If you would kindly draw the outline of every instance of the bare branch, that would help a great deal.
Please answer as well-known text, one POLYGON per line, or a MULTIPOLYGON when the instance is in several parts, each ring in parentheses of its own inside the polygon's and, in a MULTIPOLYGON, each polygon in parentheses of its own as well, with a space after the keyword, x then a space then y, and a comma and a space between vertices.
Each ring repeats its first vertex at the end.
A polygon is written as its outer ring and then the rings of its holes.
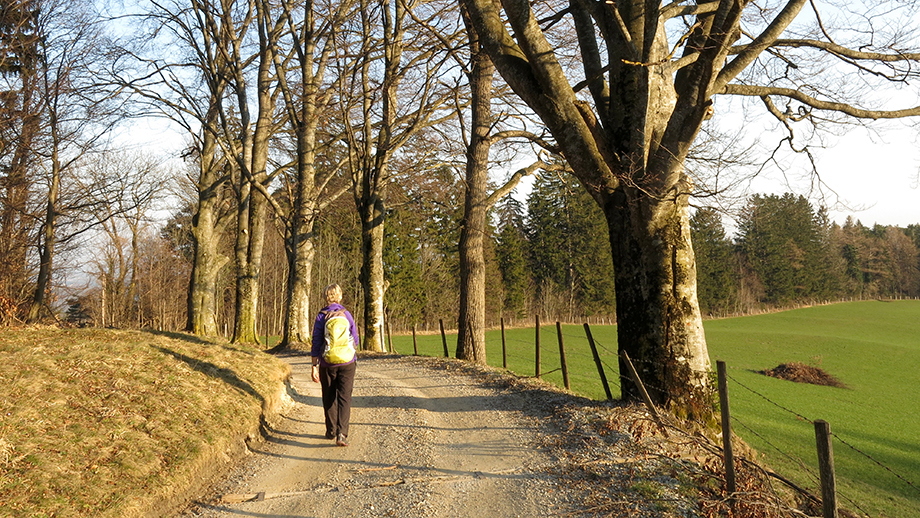
POLYGON ((664 21, 677 17, 696 16, 715 12, 719 6, 719 2, 714 0, 705 2, 687 5, 681 5, 681 0, 677 0, 667 5, 660 10, 660 18, 664 21))
POLYGON ((508 130, 504 131, 498 132, 491 136, 492 142, 512 138, 523 138, 552 153, 559 153, 560 149, 558 145, 545 139, 543 136, 522 130, 508 130))
POLYGON ((789 88, 731 84, 726 86, 718 93, 730 95, 752 96, 761 97, 774 95, 790 98, 816 109, 839 112, 856 118, 877 120, 882 119, 893 119, 920 115, 920 106, 899 110, 890 111, 861 109, 845 103, 821 100, 797 90, 789 88))
POLYGON ((713 93, 719 91, 753 62, 763 51, 771 46, 794 20, 807 0, 790 0, 783 9, 763 32, 750 44, 723 68, 713 86, 713 93))
POLYGON ((493 206, 501 199, 510 193, 524 177, 532 175, 538 170, 559 171, 566 169, 562 163, 548 163, 541 160, 537 160, 529 165, 516 171, 506 183, 492 192, 488 197, 486 201, 487 206, 493 206))
MULTIPOLYGON (((920 60, 920 53, 914 52, 894 52, 888 53, 859 51, 840 45, 831 42, 809 39, 781 39, 774 42, 771 46, 773 48, 779 47, 800 48, 807 47, 822 50, 839 57, 845 57, 854 60, 860 60, 886 62, 886 63, 912 61, 920 60)), ((737 54, 746 50, 749 45, 739 45, 732 49, 732 54, 737 54)))

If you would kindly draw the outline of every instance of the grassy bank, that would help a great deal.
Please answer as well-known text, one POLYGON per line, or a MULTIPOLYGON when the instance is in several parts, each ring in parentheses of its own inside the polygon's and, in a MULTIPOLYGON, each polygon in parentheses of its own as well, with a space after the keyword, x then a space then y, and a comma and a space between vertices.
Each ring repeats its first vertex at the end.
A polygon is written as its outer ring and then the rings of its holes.
MULTIPOLYGON (((800 309, 786 312, 704 322, 712 360, 725 360, 729 369, 729 387, 734 431, 763 455, 768 465, 819 495, 813 420, 822 419, 830 423, 834 437, 834 452, 841 506, 866 515, 905 518, 920 517, 920 414, 917 410, 920 399, 920 301, 865 301, 800 309), (823 387, 780 380, 757 373, 791 361, 817 366, 841 380, 848 388, 823 387)), ((571 390, 596 399, 606 398, 582 326, 562 326, 571 390)), ((505 338, 509 369, 521 375, 535 375, 535 329, 506 329, 505 338)), ((591 326, 615 398, 619 397, 615 326, 591 326)), ((543 378, 562 386, 555 325, 541 328, 541 369, 543 378)), ((443 356, 443 346, 440 335, 417 336, 419 354, 443 356)), ((487 336, 487 353, 490 365, 502 366, 501 331, 491 331, 487 336)), ((393 337, 398 353, 413 353, 412 336, 393 337)), ((446 339, 452 356, 457 340, 454 334, 446 339)))
POLYGON ((0 333, 0 501, 0 517, 159 516, 165 513, 173 502, 218 467, 211 464, 215 456, 228 458, 243 446, 243 439, 259 432, 253 427, 264 407, 277 406, 282 398, 282 382, 289 372, 286 364, 252 349, 178 335, 109 330, 7 329, 0 333))

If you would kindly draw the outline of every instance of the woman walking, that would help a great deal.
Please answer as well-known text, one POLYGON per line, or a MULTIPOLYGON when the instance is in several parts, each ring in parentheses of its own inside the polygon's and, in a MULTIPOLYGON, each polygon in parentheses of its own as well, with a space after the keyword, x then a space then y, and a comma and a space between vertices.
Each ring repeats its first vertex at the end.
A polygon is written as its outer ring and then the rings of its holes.
POLYGON ((338 446, 346 446, 349 429, 351 400, 356 368, 356 351, 359 345, 359 337, 353 317, 341 303, 343 295, 341 287, 337 284, 331 284, 324 289, 324 297, 327 305, 319 313, 315 321, 313 329, 311 354, 312 360, 312 380, 321 384, 322 397, 325 419, 325 438, 335 439, 338 446))

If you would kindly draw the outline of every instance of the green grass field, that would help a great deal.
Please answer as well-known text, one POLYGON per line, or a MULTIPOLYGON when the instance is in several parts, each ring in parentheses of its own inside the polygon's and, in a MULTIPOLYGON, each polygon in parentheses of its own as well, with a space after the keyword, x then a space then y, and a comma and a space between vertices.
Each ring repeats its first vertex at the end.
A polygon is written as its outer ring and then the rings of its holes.
MULTIPOLYGON (((818 493, 817 455, 812 420, 823 419, 829 423, 834 436, 834 453, 840 506, 867 516, 907 518, 920 515, 920 301, 863 301, 706 322, 705 326, 711 359, 727 362, 734 432, 763 455, 763 462, 793 481, 818 493), (818 366, 844 383, 848 388, 821 387, 774 379, 755 372, 793 361, 818 366)), ((582 326, 564 325, 562 330, 572 391, 596 399, 606 398, 582 326)), ((535 375, 535 329, 505 330, 508 368, 521 375, 535 375)), ((619 397, 615 326, 591 326, 614 397, 619 397)), ((540 329, 542 378, 562 386, 556 326, 547 324, 540 329)), ((444 356, 441 336, 417 335, 419 355, 444 356)), ((502 338, 498 330, 487 333, 487 353, 490 365, 502 367, 502 338)), ((412 336, 393 336, 394 348, 401 354, 413 354, 412 336)), ((455 353, 456 335, 446 337, 451 356, 455 353)))

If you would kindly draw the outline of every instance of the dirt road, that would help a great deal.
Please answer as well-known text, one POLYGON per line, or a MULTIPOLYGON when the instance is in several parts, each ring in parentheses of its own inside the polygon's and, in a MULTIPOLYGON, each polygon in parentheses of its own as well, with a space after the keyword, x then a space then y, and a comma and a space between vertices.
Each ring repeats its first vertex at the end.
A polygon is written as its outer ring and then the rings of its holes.
POLYGON ((181 518, 238 516, 261 517, 525 517, 566 515, 572 510, 574 501, 564 482, 548 474, 545 468, 554 462, 552 451, 541 446, 541 438, 556 432, 547 418, 554 401, 536 401, 532 391, 514 390, 443 363, 409 357, 368 357, 359 360, 354 393, 349 447, 338 447, 325 437, 319 385, 310 381, 309 356, 286 357, 293 370, 291 385, 294 404, 285 414, 282 424, 269 432, 267 441, 253 446, 252 454, 228 479, 182 514, 181 518), (234 502, 254 497, 263 501, 234 502))

